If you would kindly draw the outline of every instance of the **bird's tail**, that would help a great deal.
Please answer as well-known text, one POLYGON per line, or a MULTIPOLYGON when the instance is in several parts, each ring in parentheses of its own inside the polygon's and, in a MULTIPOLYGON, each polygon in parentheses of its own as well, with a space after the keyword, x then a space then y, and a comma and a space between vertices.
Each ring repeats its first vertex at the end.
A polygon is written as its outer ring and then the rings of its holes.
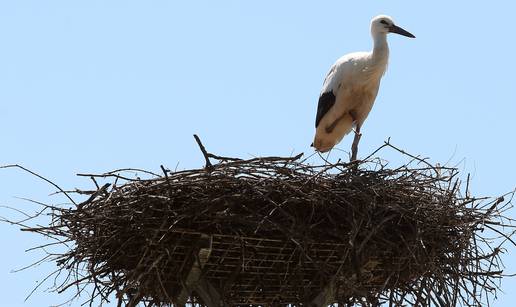
POLYGON ((352 129, 354 122, 353 118, 349 115, 344 115, 346 116, 341 117, 337 123, 332 131, 328 133, 326 130, 326 126, 321 123, 316 129, 316 133, 313 144, 317 151, 326 152, 333 148, 336 144, 340 142, 345 135, 349 133, 352 129))

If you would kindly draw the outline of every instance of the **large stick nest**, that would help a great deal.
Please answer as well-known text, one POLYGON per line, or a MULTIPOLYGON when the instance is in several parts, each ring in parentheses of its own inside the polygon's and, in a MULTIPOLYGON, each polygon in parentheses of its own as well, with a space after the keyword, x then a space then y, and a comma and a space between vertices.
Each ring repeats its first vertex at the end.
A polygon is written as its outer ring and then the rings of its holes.
MULTIPOLYGON (((112 181, 92 192, 88 200, 70 208, 52 207, 52 223, 47 227, 24 228, 74 245, 54 258, 59 267, 69 273, 64 283, 56 286, 59 292, 73 286, 94 285, 90 299, 104 302, 116 296, 119 306, 183 304, 186 300, 208 305, 206 298, 229 305, 298 305, 339 303, 345 306, 376 306, 388 301, 393 306, 477 306, 487 304, 495 293, 502 273, 499 254, 505 241, 511 238, 502 231, 508 222, 501 213, 510 206, 510 199, 474 199, 461 184, 456 169, 431 165, 424 160, 399 151, 411 159, 406 165, 393 169, 380 159, 371 156, 361 162, 308 165, 299 157, 267 157, 244 160, 221 157, 205 153, 207 158, 215 158, 219 162, 201 169, 174 171, 163 169, 165 174, 144 179, 127 177, 120 171, 90 176, 112 181), (500 240, 489 240, 484 237, 494 233, 502 235, 500 240), (203 296, 201 292, 207 287, 213 295, 203 296)), ((387 142, 383 147, 398 149, 387 142)))

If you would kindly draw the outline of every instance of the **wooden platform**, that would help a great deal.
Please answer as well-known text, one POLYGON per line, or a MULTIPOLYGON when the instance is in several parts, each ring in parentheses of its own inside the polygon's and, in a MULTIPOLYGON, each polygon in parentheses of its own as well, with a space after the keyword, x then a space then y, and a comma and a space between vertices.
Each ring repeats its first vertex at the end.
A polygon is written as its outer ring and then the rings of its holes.
POLYGON ((339 293, 339 285, 345 285, 344 290, 349 291, 351 282, 359 283, 362 291, 366 280, 372 288, 379 286, 368 276, 367 265, 360 268, 361 283, 355 272, 343 272, 344 259, 352 256, 345 254, 345 244, 322 242, 314 242, 303 246, 294 239, 282 240, 225 235, 208 235, 186 230, 177 231, 177 243, 171 251, 171 257, 178 260, 175 265, 182 273, 182 285, 176 284, 182 289, 175 299, 179 304, 184 304, 192 294, 208 306, 261 305, 269 305, 306 304, 314 306, 323 306, 334 302, 338 297, 349 293, 339 293), (192 246, 197 246, 193 253, 192 246))

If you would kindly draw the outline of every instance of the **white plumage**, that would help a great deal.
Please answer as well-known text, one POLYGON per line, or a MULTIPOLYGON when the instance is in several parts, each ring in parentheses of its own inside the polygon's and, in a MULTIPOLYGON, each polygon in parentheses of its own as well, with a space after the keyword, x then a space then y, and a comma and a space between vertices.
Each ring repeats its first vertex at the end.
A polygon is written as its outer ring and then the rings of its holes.
POLYGON ((391 17, 384 15, 380 15, 371 20, 371 32, 374 43, 373 51, 367 52, 356 52, 345 55, 336 61, 325 78, 318 105, 316 120, 316 132, 313 145, 317 151, 324 152, 329 151, 347 134, 355 127, 356 136, 359 136, 360 130, 372 107, 378 92, 380 81, 387 67, 388 62, 389 50, 386 37, 388 33, 395 33, 410 37, 416 37, 410 33, 395 25, 391 17))

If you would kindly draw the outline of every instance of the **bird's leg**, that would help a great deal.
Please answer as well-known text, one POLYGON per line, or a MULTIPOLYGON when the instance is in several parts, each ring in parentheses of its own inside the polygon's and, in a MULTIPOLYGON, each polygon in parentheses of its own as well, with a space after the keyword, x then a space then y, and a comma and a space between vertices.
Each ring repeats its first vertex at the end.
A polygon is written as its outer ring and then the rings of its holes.
POLYGON ((353 120, 356 124, 356 128, 354 130, 355 134, 351 149, 351 153, 352 152, 350 161, 355 161, 357 157, 358 149, 358 144, 360 140, 361 136, 360 130, 361 126, 358 122, 357 124, 356 119, 357 118, 356 113, 354 110, 353 110, 349 112, 349 113, 353 120))
POLYGON ((357 156, 358 148, 358 144, 360 140, 361 136, 360 130, 360 126, 358 124, 355 131, 355 134, 352 145, 351 149, 352 153, 350 161, 355 161, 357 156))

